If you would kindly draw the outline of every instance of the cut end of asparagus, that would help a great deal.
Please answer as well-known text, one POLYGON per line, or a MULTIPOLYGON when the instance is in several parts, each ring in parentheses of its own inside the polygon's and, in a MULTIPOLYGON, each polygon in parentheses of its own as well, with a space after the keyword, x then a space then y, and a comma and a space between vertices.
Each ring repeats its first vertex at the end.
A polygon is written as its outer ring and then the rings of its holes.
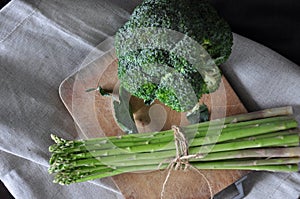
POLYGON ((264 117, 276 116, 285 115, 293 115, 293 110, 292 106, 286 106, 284 107, 273 108, 262 110, 263 111, 259 111, 257 112, 262 112, 264 117))

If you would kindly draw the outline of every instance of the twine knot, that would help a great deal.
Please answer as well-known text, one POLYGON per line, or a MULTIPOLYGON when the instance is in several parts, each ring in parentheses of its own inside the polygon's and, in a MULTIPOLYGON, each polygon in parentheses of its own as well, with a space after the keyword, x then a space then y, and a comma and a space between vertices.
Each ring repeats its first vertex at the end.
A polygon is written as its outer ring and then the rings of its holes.
POLYGON ((196 171, 206 182, 209 188, 211 198, 213 198, 212 186, 204 174, 202 173, 196 168, 189 163, 190 158, 202 158, 205 156, 204 155, 200 153, 189 155, 188 150, 189 146, 188 145, 188 141, 184 134, 182 129, 179 127, 174 125, 173 124, 172 129, 174 132, 174 139, 176 151, 176 157, 172 160, 171 161, 167 168, 168 172, 168 173, 164 182, 163 185, 161 193, 161 199, 163 198, 167 183, 171 174, 172 169, 177 170, 184 170, 190 169, 196 171))

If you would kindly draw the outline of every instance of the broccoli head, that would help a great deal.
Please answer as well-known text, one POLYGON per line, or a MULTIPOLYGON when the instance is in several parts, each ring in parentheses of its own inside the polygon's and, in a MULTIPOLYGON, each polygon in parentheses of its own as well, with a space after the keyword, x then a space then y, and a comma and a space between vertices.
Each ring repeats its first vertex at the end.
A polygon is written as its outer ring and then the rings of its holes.
POLYGON ((122 86, 132 94, 140 98, 144 99, 145 103, 149 104, 157 99, 173 109, 180 112, 187 111, 193 108, 202 94, 212 92, 218 88, 221 77, 220 70, 215 76, 209 76, 205 73, 201 73, 192 61, 198 59, 192 56, 194 49, 184 38, 179 40, 170 38, 163 34, 155 38, 146 30, 140 33, 138 42, 143 41, 155 43, 155 45, 146 45, 124 50, 124 44, 134 37, 133 33, 138 29, 148 28, 154 28, 172 30, 178 32, 195 41, 205 50, 206 54, 200 53, 196 55, 202 58, 200 65, 206 65, 206 70, 211 65, 218 65, 226 61, 231 52, 232 40, 232 34, 229 25, 221 18, 220 18, 215 10, 207 1, 203 0, 145 0, 142 4, 135 9, 130 19, 117 33, 115 39, 115 46, 118 59, 118 75, 122 86), (178 53, 175 49, 181 47, 185 48, 184 52, 178 53), (165 46, 163 43, 169 43, 165 46))

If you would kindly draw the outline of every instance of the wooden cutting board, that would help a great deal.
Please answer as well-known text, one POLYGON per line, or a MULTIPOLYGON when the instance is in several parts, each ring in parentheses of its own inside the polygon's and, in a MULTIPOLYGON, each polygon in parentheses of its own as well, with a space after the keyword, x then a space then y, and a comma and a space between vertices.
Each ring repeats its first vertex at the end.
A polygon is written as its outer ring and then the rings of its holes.
MULTIPOLYGON (((113 53, 107 53, 100 58, 92 61, 80 70, 63 81, 59 89, 61 99, 72 116, 78 127, 78 137, 84 139, 95 137, 119 135, 124 134, 113 119, 112 102, 111 98, 103 97, 97 92, 86 92, 87 89, 96 87, 99 85, 106 89, 118 89, 117 70, 117 62, 113 53)), ((167 175, 167 171, 152 171, 154 172, 132 173, 124 174, 112 177, 117 186, 126 198, 142 199, 147 198, 153 199, 160 198, 163 183, 167 175)), ((181 125, 186 125, 187 121, 184 115, 171 110, 158 102, 150 107, 144 107, 139 99, 132 98, 130 102, 135 105, 136 112, 135 117, 137 121, 138 129, 143 132, 170 128, 172 124, 181 125), (151 122, 143 122, 145 116, 151 117, 151 122), (144 114, 148 111, 152 114, 144 114)), ((164 198, 194 198, 205 199, 210 197, 209 187, 201 175, 194 171, 172 171, 164 193, 164 198)), ((203 96, 201 100, 206 103, 212 112, 211 119, 248 112, 247 111, 227 81, 225 77, 222 77, 223 82, 218 90, 212 94, 203 96)), ((214 195, 236 181, 248 172, 247 171, 231 170, 201 170, 211 184, 214 195)))

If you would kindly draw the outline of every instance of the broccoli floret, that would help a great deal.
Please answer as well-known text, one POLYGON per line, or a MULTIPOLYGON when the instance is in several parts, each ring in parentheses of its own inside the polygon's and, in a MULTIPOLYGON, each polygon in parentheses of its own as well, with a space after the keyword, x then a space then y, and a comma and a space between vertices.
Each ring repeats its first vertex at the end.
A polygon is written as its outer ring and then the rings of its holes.
POLYGON ((115 39, 116 52, 119 60, 118 75, 122 86, 132 94, 143 99, 148 104, 157 99, 168 106, 177 111, 187 111, 193 108, 202 94, 215 91, 219 86, 221 75, 219 71, 216 75, 210 76, 205 73, 200 74, 197 67, 190 62, 196 58, 191 55, 195 51, 192 46, 180 55, 175 51, 159 48, 161 42, 167 43, 171 49, 189 45, 184 39, 176 41, 164 36, 164 34, 160 34, 160 37, 153 38, 150 33, 146 31, 140 34, 141 41, 147 41, 156 43, 156 47, 148 46, 141 48, 127 49, 123 53, 124 44, 133 37, 133 32, 138 29, 145 28, 159 28, 171 30, 179 32, 194 40, 204 48, 208 54, 199 54, 203 63, 198 64, 210 66, 209 60, 213 60, 214 64, 218 65, 226 61, 231 52, 232 40, 232 34, 229 25, 221 18, 218 15, 214 8, 205 0, 145 0, 142 4, 135 9, 130 19, 117 33, 115 39))

